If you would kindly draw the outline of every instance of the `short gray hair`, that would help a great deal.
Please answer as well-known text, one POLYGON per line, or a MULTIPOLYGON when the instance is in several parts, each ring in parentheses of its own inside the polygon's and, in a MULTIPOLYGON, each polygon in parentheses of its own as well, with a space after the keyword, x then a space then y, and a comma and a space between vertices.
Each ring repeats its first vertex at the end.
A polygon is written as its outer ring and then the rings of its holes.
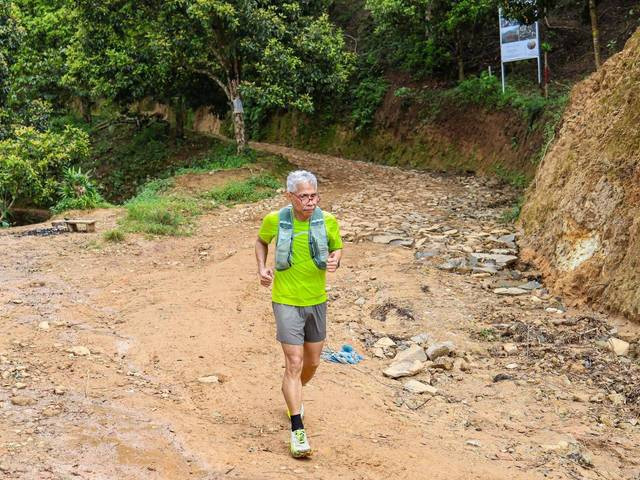
POLYGON ((314 174, 308 171, 304 170, 298 170, 292 172, 288 175, 286 184, 288 192, 296 192, 300 184, 305 183, 310 183, 317 191, 317 180, 314 174))

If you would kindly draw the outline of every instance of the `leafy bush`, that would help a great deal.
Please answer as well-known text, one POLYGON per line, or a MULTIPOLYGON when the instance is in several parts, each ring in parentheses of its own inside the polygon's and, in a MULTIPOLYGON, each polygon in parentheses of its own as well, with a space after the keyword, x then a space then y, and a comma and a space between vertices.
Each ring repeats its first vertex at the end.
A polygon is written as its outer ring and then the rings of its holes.
POLYGON ((354 92, 354 104, 351 116, 355 126, 355 130, 359 132, 365 130, 370 127, 373 123, 375 113, 383 100, 389 86, 387 81, 382 78, 365 78, 359 83, 354 92))
POLYGON ((17 202, 38 206, 48 207, 55 203, 58 195, 58 186, 65 168, 72 164, 81 162, 89 156, 89 141, 86 133, 70 126, 61 132, 39 132, 31 127, 19 127, 14 132, 15 136, 0 141, 0 221, 7 221, 13 206, 17 202))
POLYGON ((84 172, 79 168, 69 167, 64 172, 63 178, 60 184, 59 189, 60 201, 51 209, 55 213, 59 213, 66 210, 79 209, 90 209, 110 206, 102 197, 94 183, 91 180, 88 172, 84 172))

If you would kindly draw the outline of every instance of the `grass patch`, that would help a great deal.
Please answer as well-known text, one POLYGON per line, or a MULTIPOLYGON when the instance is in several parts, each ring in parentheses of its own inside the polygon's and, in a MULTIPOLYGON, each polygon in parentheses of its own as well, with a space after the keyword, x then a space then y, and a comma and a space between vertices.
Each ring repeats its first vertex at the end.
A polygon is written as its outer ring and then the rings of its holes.
POLYGON ((270 175, 262 174, 264 175, 253 176, 246 180, 242 181, 234 181, 222 187, 217 188, 210 191, 205 196, 225 205, 232 205, 238 203, 249 203, 259 201, 274 196, 279 188, 284 185, 274 177, 270 175))
POLYGON ((121 242, 125 240, 125 234, 122 230, 118 229, 112 229, 114 230, 110 230, 103 233, 103 239, 108 242, 117 243, 121 242))
POLYGON ((506 224, 513 223, 517 221, 520 215, 522 207, 524 203, 524 197, 520 196, 518 199, 516 204, 504 212, 503 213, 499 220, 501 223, 506 224))
POLYGON ((503 181, 508 184, 516 188, 521 189, 525 189, 529 182, 529 180, 526 175, 521 172, 513 170, 508 169, 503 166, 499 164, 495 164, 492 169, 494 174, 503 181))
POLYGON ((492 328, 483 328, 477 331, 476 331, 474 336, 481 341, 492 342, 499 340, 499 336, 497 332, 492 328))

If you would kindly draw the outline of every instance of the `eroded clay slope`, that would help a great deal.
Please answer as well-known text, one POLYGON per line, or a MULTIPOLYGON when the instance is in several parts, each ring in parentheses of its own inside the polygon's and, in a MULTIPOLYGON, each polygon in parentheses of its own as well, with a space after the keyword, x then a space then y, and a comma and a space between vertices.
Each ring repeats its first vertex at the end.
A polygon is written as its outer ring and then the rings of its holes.
POLYGON ((526 235, 523 240, 526 256, 537 264, 557 290, 579 302, 586 301, 623 314, 636 321, 640 320, 640 29, 630 38, 624 50, 609 60, 602 68, 574 88, 557 142, 544 159, 528 194, 521 218, 526 235))

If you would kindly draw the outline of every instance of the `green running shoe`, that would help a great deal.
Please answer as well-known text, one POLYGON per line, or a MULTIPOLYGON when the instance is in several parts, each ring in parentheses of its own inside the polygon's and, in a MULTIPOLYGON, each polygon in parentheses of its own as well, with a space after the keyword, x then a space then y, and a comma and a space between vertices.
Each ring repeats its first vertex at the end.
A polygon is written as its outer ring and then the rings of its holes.
POLYGON ((291 432, 291 438, 290 449, 291 453, 294 458, 301 458, 306 457, 311 455, 311 449, 304 429, 300 429, 291 432))
MULTIPOLYGON (((304 419, 304 406, 305 405, 301 404, 300 413, 302 419, 304 419)), ((291 416, 289 409, 287 407, 287 415, 290 420, 291 416)))

